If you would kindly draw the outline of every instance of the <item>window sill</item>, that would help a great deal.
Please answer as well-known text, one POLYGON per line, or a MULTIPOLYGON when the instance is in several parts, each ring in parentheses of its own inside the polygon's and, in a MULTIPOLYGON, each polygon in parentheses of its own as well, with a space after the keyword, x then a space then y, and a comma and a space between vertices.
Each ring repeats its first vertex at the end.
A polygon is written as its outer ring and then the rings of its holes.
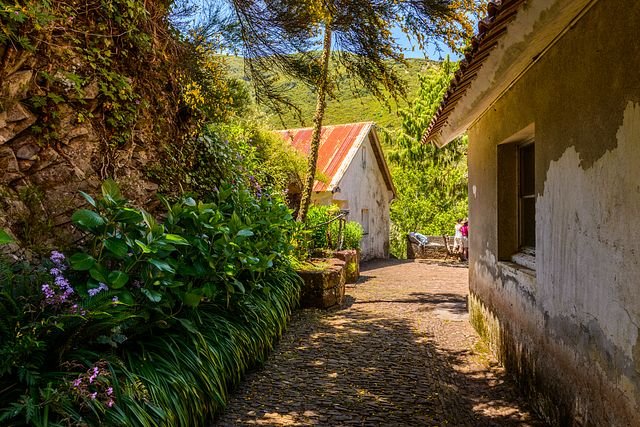
POLYGON ((511 258, 511 262, 516 265, 535 272, 536 268, 536 264, 535 251, 527 248, 526 248, 521 251, 512 255, 511 258))

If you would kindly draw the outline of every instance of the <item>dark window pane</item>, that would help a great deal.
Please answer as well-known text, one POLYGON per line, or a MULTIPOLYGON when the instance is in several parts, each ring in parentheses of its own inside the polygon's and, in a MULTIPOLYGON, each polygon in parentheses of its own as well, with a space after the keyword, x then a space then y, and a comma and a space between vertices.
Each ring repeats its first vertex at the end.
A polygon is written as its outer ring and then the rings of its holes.
POLYGON ((526 246, 535 247, 535 204, 536 200, 534 196, 530 198, 525 198, 521 199, 520 212, 520 235, 521 239, 520 246, 522 247, 526 246))
POLYGON ((523 196, 531 195, 535 194, 535 155, 534 144, 530 144, 520 148, 519 152, 520 162, 520 195, 523 196))

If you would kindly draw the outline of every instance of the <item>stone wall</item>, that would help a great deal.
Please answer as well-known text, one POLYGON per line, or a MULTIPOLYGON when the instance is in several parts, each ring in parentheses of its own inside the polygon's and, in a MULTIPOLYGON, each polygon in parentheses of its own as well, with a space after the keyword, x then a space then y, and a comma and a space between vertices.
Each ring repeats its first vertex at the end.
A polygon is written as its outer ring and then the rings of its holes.
MULTIPOLYGON (((117 73, 133 92, 131 103, 134 116, 114 126, 108 119, 114 117, 113 104, 123 100, 110 98, 104 84, 106 77, 87 58, 83 39, 75 43, 58 21, 39 30, 33 49, 28 50, 15 43, 0 44, 0 227, 6 230, 25 246, 35 248, 68 243, 72 237, 68 225, 72 211, 85 203, 78 190, 94 195, 105 178, 112 178, 119 182, 125 195, 138 205, 152 209, 155 204, 155 192, 158 186, 149 176, 150 166, 159 163, 161 146, 176 141, 187 132, 188 117, 178 114, 180 99, 169 51, 176 43, 170 38, 163 15, 165 6, 154 4, 147 15, 148 22, 140 22, 141 26, 155 25, 158 37, 151 40, 155 47, 144 52, 129 50, 129 56, 114 56, 106 71, 117 73), (136 52, 140 55, 134 59, 129 57, 136 52), (114 142, 121 135, 128 136, 114 142)), ((101 46, 102 53, 123 52, 114 34, 112 43, 100 44, 110 36, 98 34, 91 43, 101 46)), ((65 24, 80 28, 81 20, 89 26, 91 17, 78 15, 74 21, 65 24)))
POLYGON ((345 281, 346 277, 345 262, 341 260, 333 258, 326 259, 311 259, 309 262, 320 265, 316 268, 307 268, 297 271, 304 283, 301 294, 301 301, 300 303, 303 308, 319 308, 326 309, 343 303, 345 294, 345 281))
MULTIPOLYGON (((429 240, 427 245, 420 245, 415 242, 407 235, 407 259, 445 259, 452 256, 448 252, 444 240, 442 236, 427 236, 429 240)), ((453 237, 448 237, 449 246, 453 244, 453 237)))
MULTIPOLYGON (((10 230, 21 241, 29 243, 42 238, 33 234, 43 231, 42 227, 55 229, 68 223, 72 211, 83 204, 84 200, 78 194, 79 189, 94 195, 103 179, 113 177, 121 183, 126 194, 136 202, 145 205, 152 199, 157 186, 145 174, 146 167, 158 158, 156 150, 134 142, 118 149, 106 149, 99 130, 91 123, 76 123, 77 111, 71 108, 61 108, 59 136, 53 144, 44 144, 34 130, 38 118, 25 103, 36 89, 36 70, 26 68, 19 70, 9 75, 3 86, 5 104, 8 108, 0 113, 0 214, 0 227, 10 230)), ((96 108, 95 93, 89 89, 84 99, 96 108)), ((56 240, 67 231, 59 230, 52 237, 56 240)))

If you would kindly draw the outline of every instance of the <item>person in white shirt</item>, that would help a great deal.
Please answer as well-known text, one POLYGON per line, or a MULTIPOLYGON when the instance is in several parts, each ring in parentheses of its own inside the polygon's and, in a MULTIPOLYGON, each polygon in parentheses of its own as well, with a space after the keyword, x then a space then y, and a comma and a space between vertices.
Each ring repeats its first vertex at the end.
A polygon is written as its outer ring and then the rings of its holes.
POLYGON ((463 250, 462 234, 461 230, 463 221, 462 219, 457 219, 455 227, 454 241, 453 248, 454 253, 460 254, 463 250))

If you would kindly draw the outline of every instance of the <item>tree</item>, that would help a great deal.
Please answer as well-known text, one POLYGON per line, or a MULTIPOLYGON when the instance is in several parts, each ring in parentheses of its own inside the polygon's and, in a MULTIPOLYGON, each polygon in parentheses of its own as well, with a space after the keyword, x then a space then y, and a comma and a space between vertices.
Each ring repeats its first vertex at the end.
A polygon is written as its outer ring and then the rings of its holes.
POLYGON ((299 80, 313 88, 317 94, 311 147, 309 155, 307 173, 298 220, 305 221, 315 177, 320 136, 327 96, 332 94, 334 80, 329 75, 329 62, 333 60, 340 64, 342 69, 356 78, 364 88, 380 99, 405 96, 404 83, 394 66, 405 61, 401 51, 389 28, 395 24, 400 25, 405 32, 414 34, 421 44, 440 41, 455 47, 472 35, 471 14, 480 12, 477 0, 230 0, 243 48, 247 73, 253 81, 258 101, 274 106, 276 111, 283 106, 295 108, 286 97, 286 89, 278 85, 277 76, 284 75, 299 80), (322 39, 322 52, 318 54, 318 41, 322 39))
POLYGON ((402 127, 393 144, 393 149, 389 155, 392 167, 392 175, 398 195, 391 207, 392 233, 392 252, 398 256, 403 254, 406 232, 419 230, 424 233, 437 235, 449 233, 456 219, 467 216, 467 169, 466 165, 467 137, 459 138, 442 148, 438 148, 432 144, 421 144, 421 139, 438 107, 456 68, 447 58, 441 66, 420 77, 421 85, 416 97, 409 107, 399 112, 403 119, 402 127))

